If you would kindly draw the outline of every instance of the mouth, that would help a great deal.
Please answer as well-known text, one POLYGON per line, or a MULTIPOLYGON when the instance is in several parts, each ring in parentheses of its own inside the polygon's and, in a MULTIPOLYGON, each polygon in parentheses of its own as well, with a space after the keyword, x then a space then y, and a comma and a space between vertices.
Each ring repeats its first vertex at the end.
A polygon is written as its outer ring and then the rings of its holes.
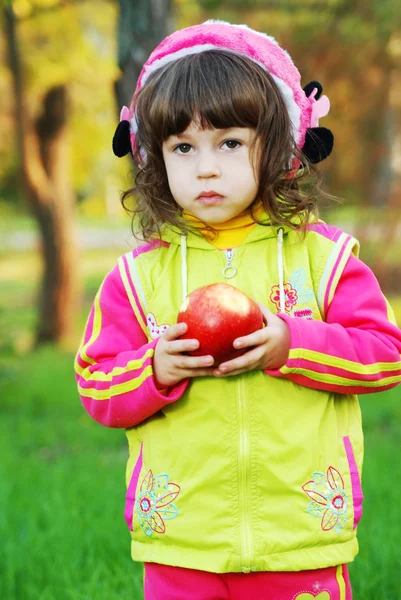
POLYGON ((211 191, 207 192, 201 192, 197 198, 196 200, 200 203, 206 206, 213 206, 219 204, 224 200, 224 196, 221 195, 214 191, 211 191))

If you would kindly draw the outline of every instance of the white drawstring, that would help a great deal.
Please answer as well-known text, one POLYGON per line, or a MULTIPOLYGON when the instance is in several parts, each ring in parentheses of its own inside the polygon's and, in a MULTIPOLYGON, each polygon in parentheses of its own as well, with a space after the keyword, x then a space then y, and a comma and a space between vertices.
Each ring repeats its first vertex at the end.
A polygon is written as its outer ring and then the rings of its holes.
POLYGON ((279 280, 280 302, 280 312, 285 314, 285 303, 284 280, 284 274, 283 251, 283 228, 278 228, 278 239, 277 243, 278 245, 278 268, 279 280))
MULTIPOLYGON (((285 314, 285 302, 284 279, 283 245, 283 228, 279 228, 278 233, 278 238, 277 242, 278 248, 278 268, 279 280, 280 302, 280 312, 285 314)), ((181 262, 182 286, 183 302, 187 296, 187 241, 185 235, 181 235, 181 262)))
POLYGON ((181 251, 182 283, 182 292, 183 296, 182 301, 186 300, 187 294, 187 241, 185 235, 181 235, 181 251))

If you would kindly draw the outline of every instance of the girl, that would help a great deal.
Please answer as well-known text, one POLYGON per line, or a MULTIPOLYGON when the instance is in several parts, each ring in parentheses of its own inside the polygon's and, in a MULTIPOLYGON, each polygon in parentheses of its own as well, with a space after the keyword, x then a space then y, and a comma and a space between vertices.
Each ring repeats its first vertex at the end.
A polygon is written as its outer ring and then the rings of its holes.
POLYGON ((120 258, 116 267, 106 276, 95 299, 75 366, 83 406, 95 420, 109 427, 126 428, 129 446, 125 516, 132 538, 132 557, 145 563, 145 599, 150 600, 182 599, 351 600, 347 565, 358 552, 356 529, 362 513, 361 473, 363 450, 360 410, 356 394, 388 389, 401 382, 401 333, 371 271, 358 258, 358 241, 317 219, 313 190, 302 185, 313 164, 329 155, 333 144, 332 132, 318 126, 318 118, 328 113, 328 101, 316 81, 301 89, 299 74, 289 56, 273 39, 243 26, 214 21, 175 32, 159 45, 144 65, 130 109, 125 107, 112 144, 118 157, 131 152, 137 164, 135 227, 140 227, 145 243, 120 258), (198 339, 180 339, 188 327, 175 321, 182 301, 190 291, 207 284, 227 281, 260 302, 266 326, 251 335, 236 340, 233 346, 247 350, 243 355, 215 367, 213 356, 192 357, 187 353, 199 347, 198 339))

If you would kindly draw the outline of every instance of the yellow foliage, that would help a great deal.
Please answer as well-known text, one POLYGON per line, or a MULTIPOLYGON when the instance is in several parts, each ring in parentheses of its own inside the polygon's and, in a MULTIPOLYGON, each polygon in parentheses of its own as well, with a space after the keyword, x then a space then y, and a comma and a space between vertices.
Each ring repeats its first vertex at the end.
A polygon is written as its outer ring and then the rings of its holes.
POLYGON ((38 7, 44 8, 48 8, 56 6, 59 4, 60 4, 60 0, 34 0, 33 4, 34 4, 38 7))
POLYGON ((26 18, 30 15, 33 8, 32 3, 30 0, 14 0, 13 5, 13 9, 15 14, 17 18, 22 19, 26 18))

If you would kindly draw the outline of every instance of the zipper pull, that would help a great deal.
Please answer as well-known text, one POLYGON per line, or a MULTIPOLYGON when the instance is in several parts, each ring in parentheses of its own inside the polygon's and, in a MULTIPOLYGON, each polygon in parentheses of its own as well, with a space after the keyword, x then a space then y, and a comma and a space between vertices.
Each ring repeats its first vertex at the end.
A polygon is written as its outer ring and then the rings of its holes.
POLYGON ((234 255, 234 250, 232 249, 226 249, 225 252, 226 260, 226 264, 222 271, 224 278, 229 279, 233 278, 237 273, 236 269, 232 264, 233 259, 234 255))

